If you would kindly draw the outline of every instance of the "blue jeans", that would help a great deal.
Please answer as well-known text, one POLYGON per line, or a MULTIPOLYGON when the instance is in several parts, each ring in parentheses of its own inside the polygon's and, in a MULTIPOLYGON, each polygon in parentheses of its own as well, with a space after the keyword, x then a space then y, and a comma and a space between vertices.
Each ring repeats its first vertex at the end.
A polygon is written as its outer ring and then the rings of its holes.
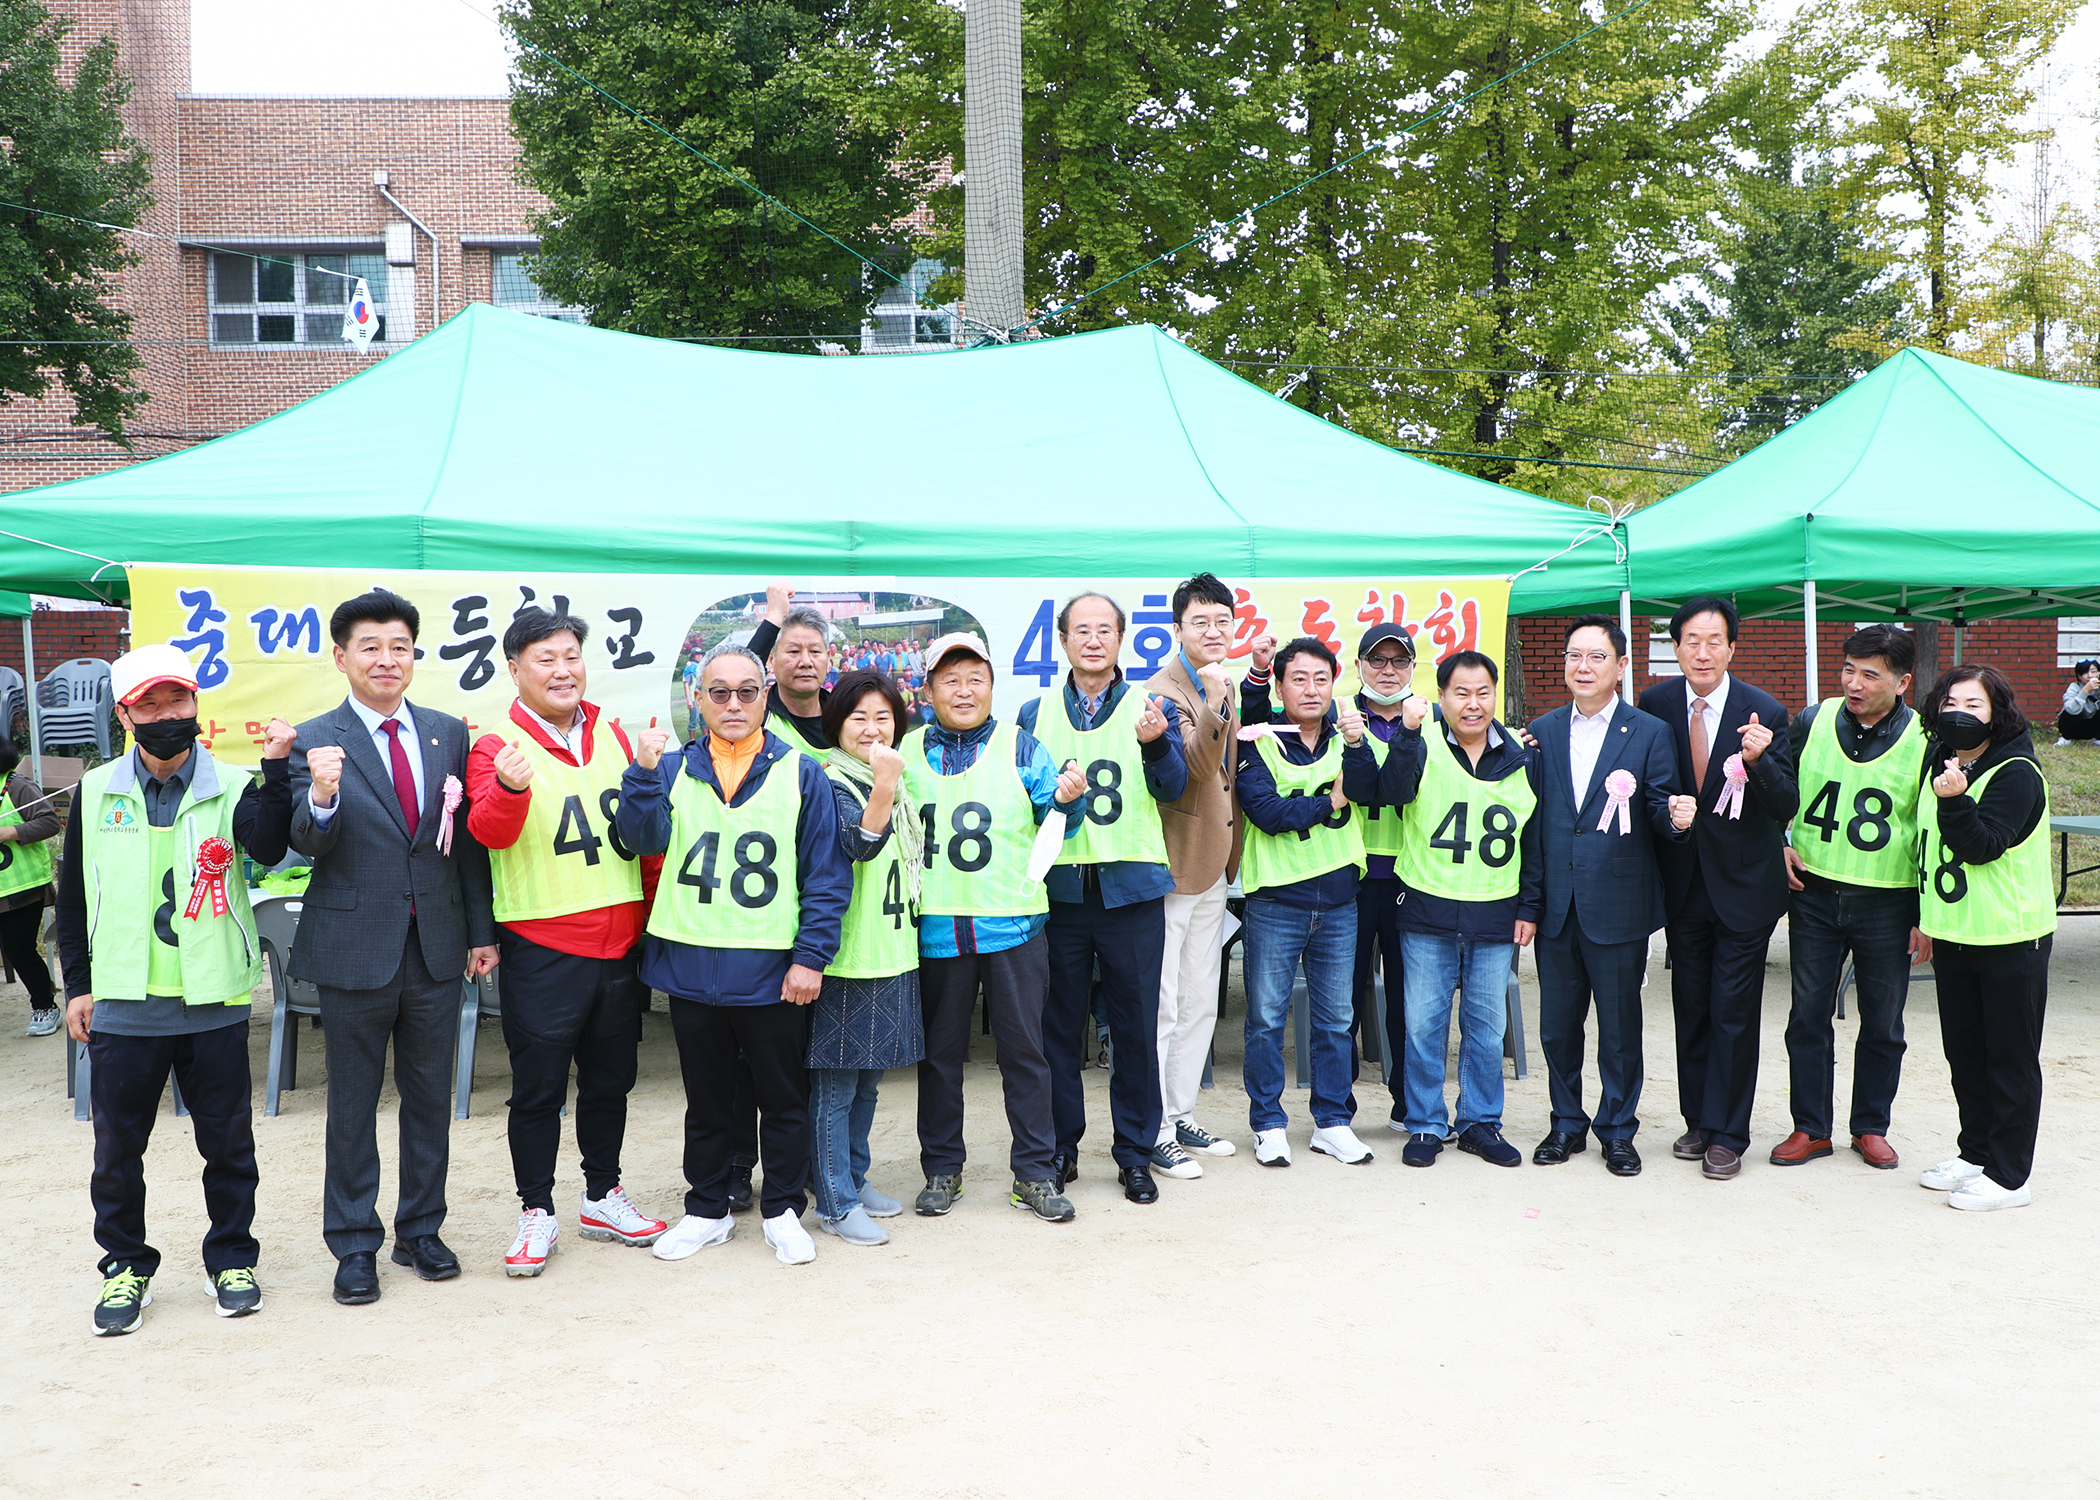
POLYGON ((883 1071, 879 1069, 811 1069, 810 1127, 812 1156, 811 1178, 818 1214, 827 1219, 842 1219, 858 1202, 870 1163, 869 1137, 883 1071))
POLYGON ((1302 961, 1311 1009, 1311 1111, 1316 1128, 1349 1125, 1357 1107, 1352 1093, 1354 1054, 1350 1028, 1353 1015, 1351 988, 1355 954, 1356 914, 1354 903, 1322 912, 1253 897, 1246 904, 1243 945, 1248 1011, 1245 1029, 1244 1078, 1253 1130, 1282 1129, 1289 1121, 1279 1102, 1285 1082, 1282 1040, 1289 1018, 1293 982, 1302 961))
POLYGON ((1451 1132, 1445 1097, 1446 1064, 1453 991, 1459 990, 1461 1031, 1457 1125, 1459 1132, 1476 1123, 1500 1127, 1504 1095, 1502 1063, 1513 942, 1491 943, 1410 931, 1403 935, 1406 1030, 1404 1105, 1408 1132, 1443 1137, 1451 1132))

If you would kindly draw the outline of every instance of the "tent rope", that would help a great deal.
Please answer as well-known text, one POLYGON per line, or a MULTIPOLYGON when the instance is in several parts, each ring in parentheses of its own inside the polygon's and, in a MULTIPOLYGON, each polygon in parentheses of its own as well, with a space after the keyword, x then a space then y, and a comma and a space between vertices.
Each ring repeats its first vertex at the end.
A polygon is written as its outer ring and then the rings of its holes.
POLYGON ((1593 495, 1590 502, 1591 506, 1600 506, 1608 519, 1582 528, 1567 545, 1527 568, 1508 576, 1507 581, 1511 584, 1532 572, 1547 570, 1550 563, 1574 551, 1601 536, 1611 535, 1615 551, 1615 563, 1622 568, 1627 562, 1628 550, 1623 528, 1624 520, 1637 507, 1630 501, 1617 508, 1593 495))

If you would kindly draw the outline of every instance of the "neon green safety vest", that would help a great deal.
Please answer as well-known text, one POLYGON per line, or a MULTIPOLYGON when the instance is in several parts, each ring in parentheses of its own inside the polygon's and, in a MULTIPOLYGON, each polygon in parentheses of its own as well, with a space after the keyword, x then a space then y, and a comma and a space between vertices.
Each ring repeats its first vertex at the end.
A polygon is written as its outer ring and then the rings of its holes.
MULTIPOLYGON (((0 898, 47 886, 52 878, 53 863, 47 841, 20 843, 10 840, 0 843, 0 898)), ((10 795, 0 789, 0 826, 20 826, 24 821, 14 806, 10 795)))
POLYGON ((1067 865, 1131 862, 1167 865, 1168 859, 1161 826, 1145 780, 1141 745, 1136 736, 1136 723, 1149 699, 1135 687, 1126 690, 1107 720, 1088 732, 1075 729, 1064 706, 1062 688, 1039 697, 1034 735, 1057 765, 1076 760, 1089 786, 1082 805, 1084 820, 1078 832, 1066 840, 1056 864, 1067 865))
POLYGON ((671 795, 672 828, 669 848, 646 930, 652 935, 698 947, 791 950, 800 924, 797 834, 801 806, 798 756, 787 756, 771 764, 757 789, 737 807, 726 806, 716 786, 679 771, 671 795))
MULTIPOLYGON (((1981 945, 1999 945, 2030 941, 2053 933, 2057 925, 2050 850, 2047 780, 2043 778, 2045 805, 2029 837, 1986 864, 1965 864, 1949 851, 1939 837, 1939 799, 1928 787, 1917 801, 1923 859, 1919 927, 1929 938, 1981 945)), ((2011 761, 1993 767, 1970 785, 1969 795, 1979 799, 1990 780, 2011 761)))
POLYGON ((1823 878, 1863 886, 1905 890, 1917 881, 1917 814, 1920 792, 1920 772, 1927 739, 1915 712, 1901 735, 1882 755, 1865 764, 1853 761, 1838 744, 1835 721, 1843 699, 1824 700, 1812 722, 1798 768, 1801 801, 1791 829, 1791 845, 1803 866, 1823 878))
POLYGON ((1480 902, 1501 900, 1518 894, 1521 882, 1521 832, 1536 810, 1537 798, 1522 768, 1497 781, 1483 781, 1471 775, 1449 743, 1441 723, 1424 723, 1425 766, 1414 800, 1405 808, 1405 841, 1395 871, 1409 888, 1453 900, 1480 902))
MULTIPOLYGON (((1250 896, 1264 889, 1295 884, 1353 864, 1360 877, 1366 868, 1365 848, 1353 810, 1347 807, 1330 813, 1310 829, 1279 835, 1266 834, 1249 822, 1245 830, 1240 877, 1243 890, 1250 896)), ((1328 798, 1341 774, 1342 736, 1332 733, 1320 757, 1303 766, 1285 759, 1275 734, 1265 734, 1256 743, 1256 752, 1269 767, 1280 796, 1328 798)), ((1294 724, 1283 731, 1296 735, 1294 724)))
POLYGON ((822 764, 828 748, 812 744, 800 731, 792 719, 777 710, 768 713, 766 727, 801 753, 810 756, 822 764))
MULTIPOLYGON (((909 913, 895 822, 890 837, 874 860, 853 863, 854 891, 844 919, 839 950, 825 972, 828 977, 863 979, 885 978, 915 970, 919 957, 916 919, 909 913)), ((868 798, 861 788, 834 769, 826 773, 847 790, 864 810, 868 798)))
POLYGON ((233 815, 249 776, 217 764, 200 745, 190 752, 198 760, 172 827, 150 829, 133 754, 88 771, 78 787, 73 816, 82 820, 82 855, 90 953, 90 979, 97 999, 141 1000, 152 994, 179 994, 188 1005, 246 1004, 265 971, 233 830, 233 815), (208 898, 194 919, 184 917, 195 878, 195 850, 211 836, 236 844, 236 857, 226 879, 228 914, 215 916, 208 898))
POLYGON ((903 750, 906 789, 920 810, 926 839, 922 907, 926 915, 979 917, 1036 915, 1048 912, 1048 893, 1042 882, 1027 879, 1027 863, 1036 832, 1034 804, 1016 766, 1017 729, 1009 722, 1001 722, 968 770, 953 775, 936 772, 928 760, 923 727, 907 737, 903 750))
POLYGON ((518 736, 517 746, 533 766, 525 824, 511 847, 490 850, 495 920, 507 923, 549 918, 636 902, 644 897, 639 863, 620 841, 615 825, 621 777, 629 762, 611 728, 601 720, 591 735, 591 760, 582 766, 571 765, 528 733, 518 736))
MULTIPOLYGON (((1354 813, 1367 855, 1379 855, 1397 858, 1404 846, 1404 808, 1372 805, 1354 807, 1354 813)), ((1374 757, 1381 767, 1390 750, 1389 743, 1380 740, 1367 727, 1366 742, 1371 745, 1374 757)))

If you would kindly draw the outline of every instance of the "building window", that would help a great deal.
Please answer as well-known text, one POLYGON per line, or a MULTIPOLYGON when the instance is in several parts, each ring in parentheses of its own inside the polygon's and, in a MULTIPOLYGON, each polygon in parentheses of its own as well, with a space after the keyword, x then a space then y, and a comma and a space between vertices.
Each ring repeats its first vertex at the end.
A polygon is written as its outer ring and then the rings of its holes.
POLYGON ((1682 676, 1682 671, 1675 654, 1675 644, 1669 634, 1667 627, 1651 629, 1648 650, 1648 676, 1656 678, 1682 676))
POLYGON ((258 255, 216 252, 210 256, 211 341, 221 345, 298 344, 343 348, 342 321, 357 277, 366 279, 381 319, 377 339, 386 340, 385 307, 387 272, 383 251, 278 254, 258 255))
POLYGON ((2082 660, 2100 660, 2100 616, 2070 616, 2057 619, 2057 666, 2068 670, 2082 660))
POLYGON ((891 283, 882 291, 862 329, 862 349, 865 354, 954 347, 957 323, 955 304, 927 305, 927 288, 947 270, 943 261, 923 258, 916 261, 901 283, 891 283))
POLYGON ((492 301, 498 306, 513 311, 579 324, 588 323, 583 309, 547 299, 523 265, 528 252, 499 252, 492 254, 492 301))

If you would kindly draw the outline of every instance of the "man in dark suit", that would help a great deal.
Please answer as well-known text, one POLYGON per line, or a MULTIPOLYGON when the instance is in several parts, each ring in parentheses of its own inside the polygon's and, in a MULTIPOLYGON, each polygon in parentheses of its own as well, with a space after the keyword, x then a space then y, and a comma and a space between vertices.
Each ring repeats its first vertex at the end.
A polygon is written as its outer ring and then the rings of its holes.
POLYGON ((445 819, 446 785, 461 786, 470 742, 460 719, 407 705, 420 616, 410 601, 381 588, 340 605, 331 619, 335 663, 349 680, 350 695, 341 706, 300 726, 292 767, 292 847, 315 860, 288 972, 318 985, 329 1077, 323 1238, 339 1262, 333 1290, 338 1303, 361 1304, 378 1300, 376 1254, 386 1238, 377 1211, 379 1172, 375 1116, 391 1038, 400 1103, 400 1182, 392 1259, 429 1281, 456 1277, 459 1262, 437 1235, 446 1211, 450 1084, 463 973, 485 974, 498 963, 487 852, 470 835, 464 806, 445 819))
POLYGON ((1696 808, 1682 790, 1667 727, 1617 697, 1629 661, 1627 638, 1616 619, 1590 614, 1571 621, 1565 636, 1564 674, 1574 701, 1533 721, 1541 770, 1539 823, 1545 871, 1536 952, 1540 985, 1540 1043, 1548 1068, 1553 1127, 1534 1151, 1534 1163, 1554 1166, 1585 1149, 1592 1118, 1583 1110, 1584 1027, 1593 996, 1597 1009, 1599 1102, 1595 1123, 1607 1168, 1616 1176, 1638 1175, 1642 1163, 1633 1142, 1644 1075, 1641 989, 1649 938, 1665 921, 1657 845, 1683 842, 1696 808))
POLYGON ((1698 806, 1689 843, 1662 849, 1681 1106, 1688 1130, 1672 1147, 1679 1160, 1702 1160, 1704 1176, 1725 1181, 1740 1172, 1756 1082, 1764 969, 1770 936, 1788 901, 1784 834, 1798 807, 1798 789, 1786 735, 1787 713, 1778 700, 1728 674, 1738 634, 1738 612, 1726 598, 1700 595, 1674 613, 1669 627, 1682 676, 1643 692, 1639 707, 1669 725, 1682 782, 1695 788, 1698 806))

